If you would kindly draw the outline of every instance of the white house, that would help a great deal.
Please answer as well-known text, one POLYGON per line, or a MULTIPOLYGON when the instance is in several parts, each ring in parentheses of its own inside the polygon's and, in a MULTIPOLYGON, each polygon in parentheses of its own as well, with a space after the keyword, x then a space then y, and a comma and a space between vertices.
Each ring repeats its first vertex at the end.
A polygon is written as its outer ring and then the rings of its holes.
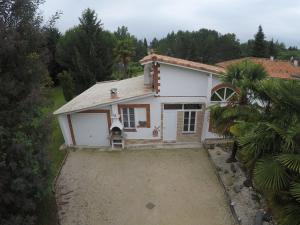
POLYGON ((144 67, 144 75, 119 81, 100 82, 88 89, 54 112, 58 117, 59 123, 67 146, 97 147, 104 146, 110 146, 112 142, 113 131, 118 131, 126 145, 135 144, 176 142, 176 143, 191 142, 201 142, 206 139, 218 137, 209 131, 209 112, 206 108, 214 102, 225 102, 235 94, 234 90, 220 81, 219 74, 226 70, 219 66, 213 66, 156 54, 152 54, 143 58, 140 62, 144 67))

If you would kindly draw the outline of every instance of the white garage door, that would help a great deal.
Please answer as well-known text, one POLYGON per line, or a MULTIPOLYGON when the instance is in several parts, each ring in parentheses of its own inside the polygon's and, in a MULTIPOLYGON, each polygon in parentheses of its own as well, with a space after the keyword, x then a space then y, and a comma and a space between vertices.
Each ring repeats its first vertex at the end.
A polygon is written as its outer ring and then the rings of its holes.
POLYGON ((110 144, 108 137, 109 134, 108 129, 107 114, 105 113, 78 113, 72 115, 71 118, 74 133, 76 144, 76 145, 81 146, 109 146, 110 144))

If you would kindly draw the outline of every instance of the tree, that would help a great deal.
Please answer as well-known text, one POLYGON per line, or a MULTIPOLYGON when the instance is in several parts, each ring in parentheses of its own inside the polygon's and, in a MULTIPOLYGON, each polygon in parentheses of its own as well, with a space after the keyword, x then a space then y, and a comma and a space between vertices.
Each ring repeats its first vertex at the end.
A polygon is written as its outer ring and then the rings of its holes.
POLYGON ((238 93, 238 98, 232 98, 227 106, 216 105, 211 108, 211 119, 212 125, 215 131, 221 135, 226 136, 232 137, 234 141, 233 146, 232 153, 230 157, 227 161, 228 163, 236 161, 236 154, 238 150, 238 143, 236 137, 232 131, 232 127, 236 124, 236 122, 242 119, 246 121, 250 121, 256 117, 257 112, 250 107, 251 102, 255 96, 253 96, 254 91, 256 87, 257 82, 265 78, 266 76, 266 72, 262 66, 258 64, 253 63, 249 61, 245 60, 243 62, 231 65, 228 69, 226 73, 222 78, 223 82, 230 84, 238 93))
POLYGON ((74 96, 74 84, 71 74, 66 71, 61 72, 63 73, 58 74, 58 78, 61 86, 62 87, 64 96, 66 101, 67 101, 71 100, 74 96))
POLYGON ((169 33, 166 37, 159 40, 155 39, 151 42, 151 48, 159 53, 189 60, 212 64, 218 62, 222 61, 236 58, 240 57, 241 52, 240 47, 239 41, 234 34, 225 34, 223 35, 213 30, 203 29, 199 29, 201 30, 191 32, 189 31, 183 31, 173 32, 169 33))
POLYGON ((268 53, 270 57, 273 56, 273 57, 277 57, 278 53, 278 51, 277 47, 274 42, 273 39, 268 43, 268 53))
POLYGON ((299 199, 300 193, 300 100, 300 82, 293 80, 285 80, 267 79, 262 81, 257 86, 256 93, 257 99, 262 103, 258 106, 253 104, 252 107, 260 107, 260 116, 251 122, 242 120, 236 125, 240 132, 237 138, 239 142, 241 155, 245 164, 253 175, 254 185, 271 199, 276 203, 282 207, 281 213, 278 219, 280 225, 298 225, 300 221, 299 215, 300 211, 300 203, 299 199))
POLYGON ((56 54, 56 46, 58 42, 61 37, 61 34, 57 28, 53 27, 45 27, 43 32, 46 38, 46 46, 49 52, 48 66, 49 75, 54 83, 54 85, 58 85, 58 79, 57 75, 62 71, 62 68, 57 61, 55 56, 56 54))
POLYGON ((144 48, 148 50, 148 46, 147 39, 145 37, 143 41, 144 48))
POLYGON ((266 57, 267 53, 267 47, 265 39, 265 34, 264 36, 263 30, 261 25, 259 25, 258 30, 259 31, 255 34, 255 38, 253 48, 252 56, 259 57, 266 57))
MULTIPOLYGON (((122 65, 123 70, 124 78, 128 78, 129 76, 128 65, 130 61, 131 63, 132 58, 135 54, 136 47, 137 45, 137 41, 135 37, 130 35, 129 31, 128 33, 128 28, 124 26, 120 27, 119 26, 117 30, 114 34, 117 40, 117 44, 114 50, 114 52, 118 62, 122 65)), ((142 43, 140 41, 140 43, 142 47, 142 43)))
POLYGON ((75 94, 79 94, 97 82, 109 79, 112 73, 114 60, 113 51, 115 44, 114 38, 108 31, 104 31, 100 20, 98 20, 95 10, 87 9, 82 12, 79 25, 67 31, 65 34, 60 40, 57 46, 57 59, 61 66, 70 73, 74 82, 75 94))
POLYGON ((128 70, 128 65, 131 59, 135 52, 134 49, 132 39, 128 38, 125 38, 125 39, 117 41, 117 45, 115 49, 114 48, 115 55, 116 53, 117 60, 121 62, 124 70, 124 78, 128 78, 129 77, 128 70))
POLYGON ((18 1, 3 0, 0 4, 1 15, 0 20, 0 83, 1 87, 0 92, 0 196, 0 224, 11 225, 30 225, 35 223, 37 203, 48 190, 48 161, 46 152, 47 136, 49 132, 49 121, 42 116, 42 105, 46 102, 43 98, 44 88, 50 80, 47 73, 46 61, 45 42, 41 26, 42 21, 37 12, 39 1, 28 0, 18 1))

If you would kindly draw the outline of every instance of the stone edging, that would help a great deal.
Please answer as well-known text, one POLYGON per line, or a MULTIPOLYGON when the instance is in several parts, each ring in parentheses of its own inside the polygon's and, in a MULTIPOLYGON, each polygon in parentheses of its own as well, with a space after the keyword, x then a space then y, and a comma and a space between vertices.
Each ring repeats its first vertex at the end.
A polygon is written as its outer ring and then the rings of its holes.
MULTIPOLYGON (((67 148, 65 149, 66 153, 63 160, 60 165, 57 173, 52 183, 52 185, 51 190, 54 195, 55 199, 55 202, 57 210, 58 210, 58 207, 55 194, 56 190, 55 190, 58 178, 60 176, 62 168, 64 165, 69 154, 70 150, 67 148)), ((60 220, 58 214, 58 213, 56 214, 58 225, 61 225, 60 220)))
POLYGON ((218 179, 224 190, 225 196, 229 205, 230 209, 236 225, 241 225, 241 222, 238 217, 233 205, 230 197, 226 189, 225 185, 222 180, 217 170, 217 168, 211 157, 211 156, 207 148, 204 147, 205 150, 212 165, 214 169, 218 179))

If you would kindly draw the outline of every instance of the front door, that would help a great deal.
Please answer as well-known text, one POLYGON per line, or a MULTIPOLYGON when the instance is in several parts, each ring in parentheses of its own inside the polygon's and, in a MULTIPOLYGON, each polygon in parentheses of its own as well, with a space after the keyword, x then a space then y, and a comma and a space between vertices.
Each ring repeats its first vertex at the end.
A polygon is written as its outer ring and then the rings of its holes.
POLYGON ((176 141, 177 129, 177 111, 175 110, 164 110, 163 121, 163 140, 168 142, 169 141, 176 141))

